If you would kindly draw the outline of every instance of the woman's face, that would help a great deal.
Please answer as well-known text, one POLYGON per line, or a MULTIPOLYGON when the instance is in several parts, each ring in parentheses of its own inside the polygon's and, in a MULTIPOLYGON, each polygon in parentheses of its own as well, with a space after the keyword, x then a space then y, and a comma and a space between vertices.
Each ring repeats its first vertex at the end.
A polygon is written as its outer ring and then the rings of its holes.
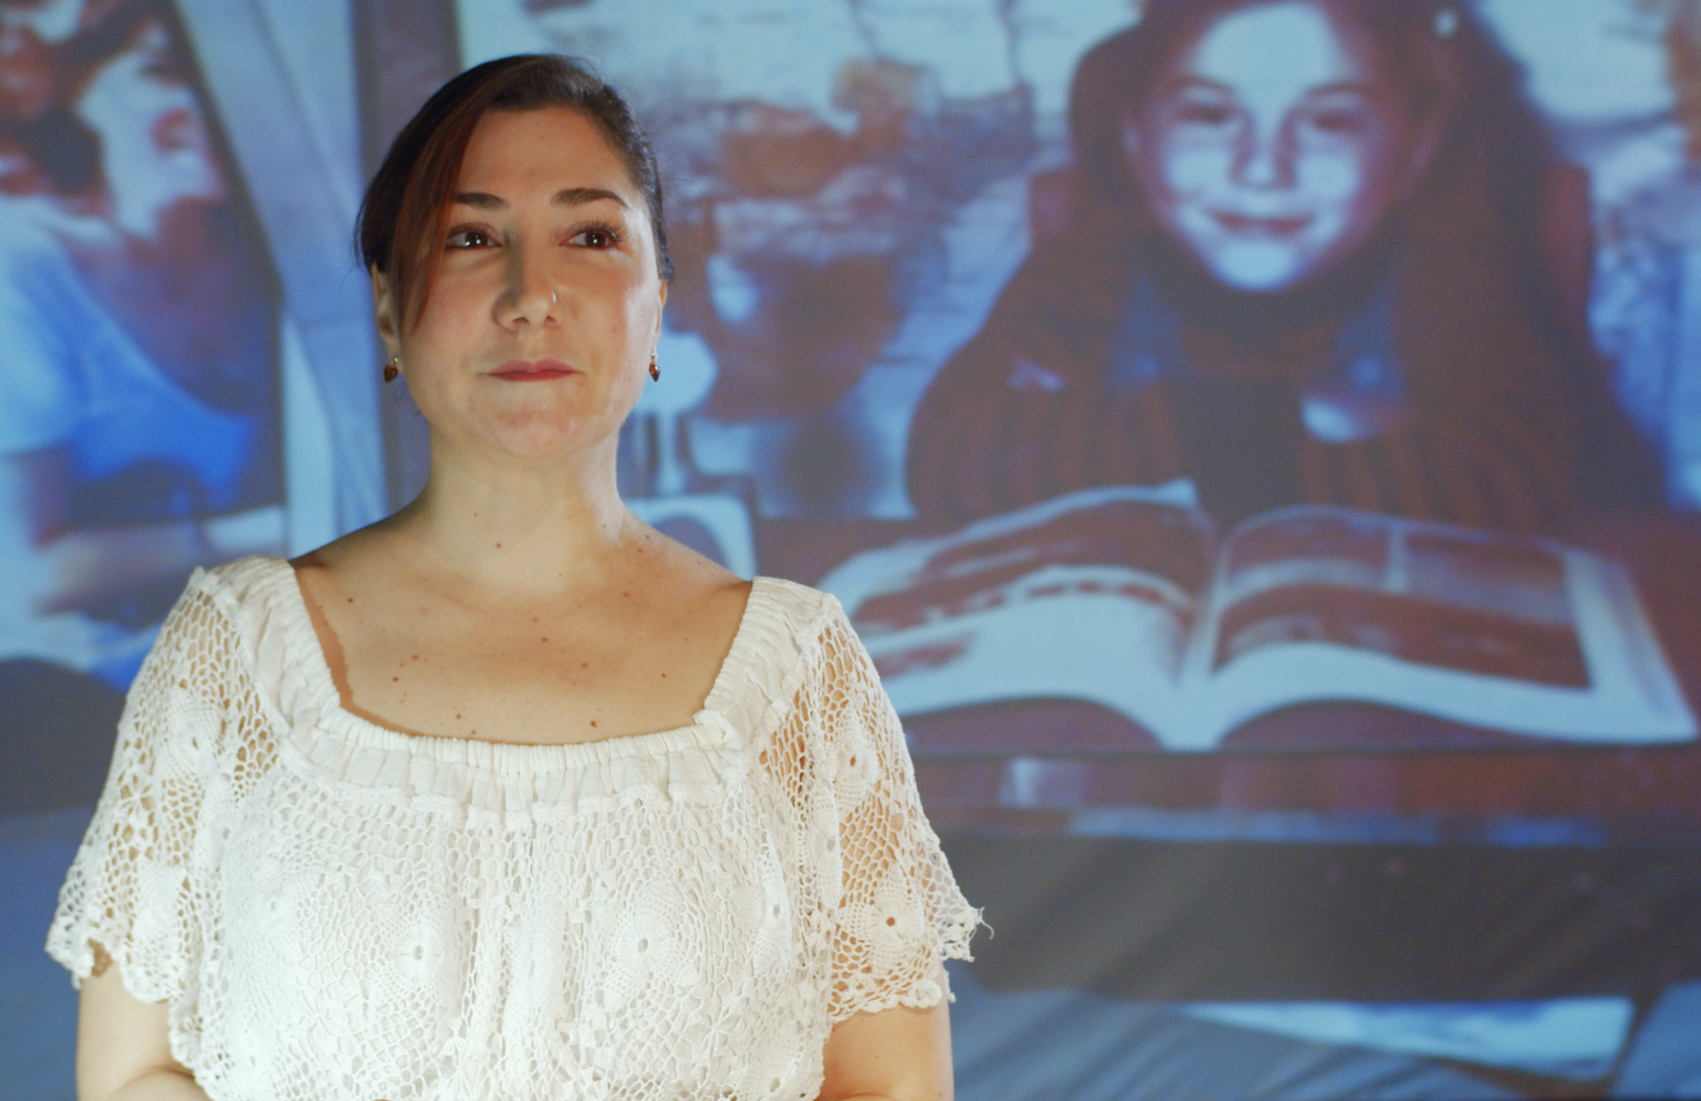
POLYGON ((477 125, 466 151, 445 238, 431 244, 441 251, 439 266, 415 325, 401 325, 390 288, 381 276, 376 279, 379 328, 391 353, 398 355, 412 395, 432 428, 435 457, 471 454, 543 462, 612 445, 640 392, 660 329, 666 287, 657 274, 656 249, 646 204, 619 156, 588 117, 568 108, 488 113, 477 125))
POLYGON ((111 57, 96 71, 75 103, 76 114, 100 136, 104 172, 116 222, 130 235, 151 240, 160 236, 169 211, 185 201, 213 202, 226 198, 226 184, 216 161, 200 106, 171 49, 170 38, 159 23, 148 22, 125 49, 111 57))
POLYGON ((1141 111, 1124 121, 1124 155, 1160 226, 1213 276, 1230 287, 1260 293, 1292 288, 1333 268, 1370 239, 1418 169, 1423 143, 1400 95, 1383 73, 1373 45, 1362 32, 1344 24, 1320 2, 1286 0, 1236 10, 1206 25, 1196 40, 1169 60, 1141 111))

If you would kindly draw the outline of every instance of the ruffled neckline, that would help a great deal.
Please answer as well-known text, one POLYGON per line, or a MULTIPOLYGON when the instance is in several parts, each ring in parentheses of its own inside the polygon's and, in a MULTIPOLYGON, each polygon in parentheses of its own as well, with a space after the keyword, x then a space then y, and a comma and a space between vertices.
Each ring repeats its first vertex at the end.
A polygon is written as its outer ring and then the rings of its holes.
POLYGON ((255 556, 196 574, 190 585, 208 591, 232 619, 252 665, 261 704, 280 736, 282 755, 293 768, 328 784, 349 784, 476 810, 534 812, 541 807, 627 801, 649 795, 678 799, 720 798, 728 780, 748 772, 745 749, 755 737, 772 731, 801 679, 798 605, 806 593, 819 611, 824 595, 780 579, 756 577, 735 634, 704 703, 688 724, 676 728, 573 743, 506 743, 399 731, 348 711, 342 701, 293 568, 282 558, 255 556))

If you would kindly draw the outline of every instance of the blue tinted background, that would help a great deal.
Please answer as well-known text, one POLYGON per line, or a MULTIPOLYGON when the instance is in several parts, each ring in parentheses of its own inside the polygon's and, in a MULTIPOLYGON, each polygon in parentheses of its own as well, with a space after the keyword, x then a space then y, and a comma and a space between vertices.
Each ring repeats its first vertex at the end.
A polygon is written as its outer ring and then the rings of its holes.
MULTIPOLYGON (((437 84, 467 64, 526 49, 586 54, 635 99, 658 138, 682 265, 653 386, 623 438, 623 486, 644 519, 733 567, 817 582, 855 555, 916 533, 905 481, 906 442, 915 410, 943 363, 980 329, 1046 221, 1037 180, 1071 167, 1064 104, 1079 58, 1135 16, 1126 0, 1057 4, 980 0, 545 2, 541 0, 197 0, 137 9, 127 38, 90 63, 69 51, 115 17, 78 0, 0 6, 13 72, 68 74, 50 106, 16 95, 0 162, 0 251, 16 287, 4 314, 0 520, 0 671, 12 711, 0 829, 1 1097, 70 1097, 76 1001, 63 972, 40 951, 56 891, 100 787, 121 685, 189 566, 245 553, 299 553, 379 516, 419 487, 424 431, 403 391, 380 385, 365 284, 347 246, 362 184, 388 138, 437 84), (124 357, 170 378, 199 403, 163 409, 133 389, 73 430, 50 425, 37 389, 47 362, 91 386, 124 357), (46 547, 64 535, 101 537, 139 576, 115 574, 52 622, 31 609, 46 547), (197 359, 149 328, 143 304, 182 266, 241 273, 237 310, 205 286, 181 301, 171 327, 222 332, 224 355, 197 359), (85 504, 42 510, 43 463, 68 462, 85 504), (205 541, 149 558, 146 525, 200 524, 205 541), (113 240, 178 241, 179 253, 114 264, 113 240), (121 61, 149 50, 172 63, 169 79, 126 78, 121 61), (155 218, 197 207, 196 235, 134 213, 170 187, 155 218), (868 137, 881 110, 896 112, 890 133, 868 137), (59 358, 34 349, 57 326, 59 358), (130 439, 137 454, 97 456, 130 439)), ((998 932, 954 978, 959 1094, 962 1098, 1701 1096, 1700 768, 1691 746, 1606 748, 1423 735, 1390 751, 1311 717, 1297 737, 1205 756, 1126 751, 1079 713, 1013 708, 913 730, 922 793, 967 891, 998 932), (1026 732, 1020 745, 974 740, 987 730, 1026 732)), ((1701 9, 1686 0, 1485 0, 1475 8, 1528 73, 1528 90, 1566 161, 1587 173, 1588 323, 1618 407, 1659 459, 1665 499, 1591 513, 1569 537, 1630 563, 1678 681, 1701 692, 1701 576, 1690 553, 1701 547, 1701 196, 1695 171, 1701 9)))

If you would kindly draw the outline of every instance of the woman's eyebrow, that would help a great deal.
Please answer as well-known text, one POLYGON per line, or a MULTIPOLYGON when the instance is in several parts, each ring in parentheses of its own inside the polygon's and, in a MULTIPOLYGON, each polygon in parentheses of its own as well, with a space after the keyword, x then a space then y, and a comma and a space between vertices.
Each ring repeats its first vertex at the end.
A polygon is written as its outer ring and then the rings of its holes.
POLYGON ((561 189, 551 199, 552 205, 581 205, 602 200, 611 200, 623 207, 627 205, 624 199, 614 192, 605 189, 588 187, 577 187, 561 189))
POLYGON ((1182 73, 1168 80, 1165 90, 1172 94, 1195 90, 1200 90, 1228 95, 1234 95, 1233 89, 1226 84, 1190 73, 1182 73))
POLYGON ((1367 81, 1357 81, 1347 80, 1318 86, 1307 90, 1306 95, 1312 97, 1340 94, 1374 97, 1380 89, 1374 84, 1367 81))
MULTIPOLYGON (((591 187, 572 187, 561 189, 551 197, 551 205, 576 206, 609 199, 625 208, 629 204, 617 194, 606 189, 591 187)), ((506 209, 509 204, 504 198, 487 192, 471 191, 454 193, 453 204, 488 210, 506 209)))
POLYGON ((453 204, 468 206, 480 209, 502 209, 508 206, 506 201, 498 196, 484 192, 457 192, 453 198, 453 204))

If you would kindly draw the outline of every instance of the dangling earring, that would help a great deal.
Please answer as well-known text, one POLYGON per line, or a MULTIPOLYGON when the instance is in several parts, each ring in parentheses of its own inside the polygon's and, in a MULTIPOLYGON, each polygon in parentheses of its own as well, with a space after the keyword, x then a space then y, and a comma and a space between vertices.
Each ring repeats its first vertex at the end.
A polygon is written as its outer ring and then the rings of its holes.
POLYGON ((399 376, 399 357, 393 355, 383 368, 382 372, 382 376, 385 383, 391 383, 399 376))
POLYGON ((649 364, 649 372, 653 381, 659 381, 659 370, 656 353, 653 349, 649 364))

